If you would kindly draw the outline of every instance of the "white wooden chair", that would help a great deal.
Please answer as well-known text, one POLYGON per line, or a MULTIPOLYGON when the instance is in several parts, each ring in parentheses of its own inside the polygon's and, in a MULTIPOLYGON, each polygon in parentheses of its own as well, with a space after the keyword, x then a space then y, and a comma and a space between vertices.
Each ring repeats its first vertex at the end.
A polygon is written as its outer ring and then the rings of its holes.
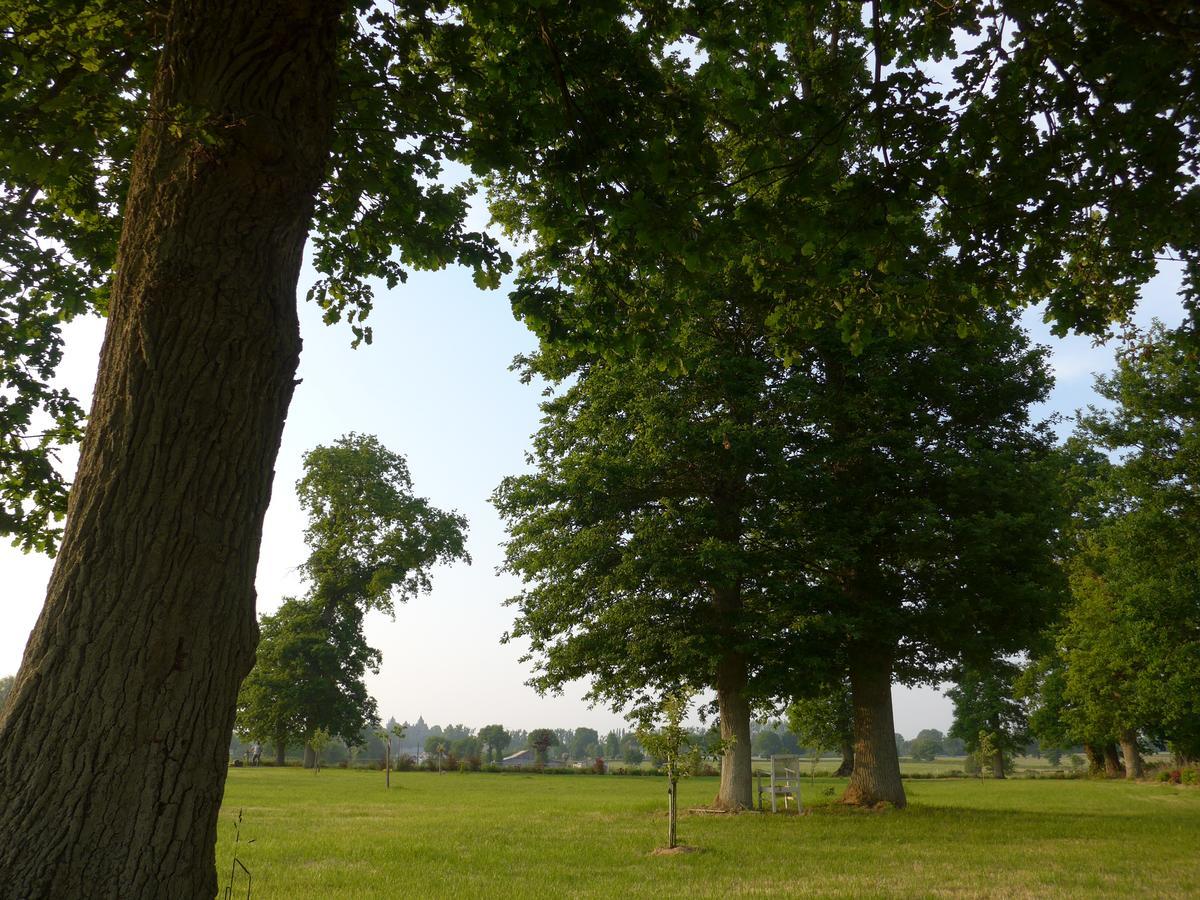
POLYGON ((801 778, 800 765, 800 757, 793 755, 772 755, 770 759, 770 769, 766 772, 758 771, 758 808, 763 811, 763 795, 769 794, 772 812, 778 812, 778 801, 782 798, 784 810, 787 811, 789 799, 795 803, 797 812, 801 810, 800 782, 801 778), (763 783, 764 776, 769 776, 769 783, 765 787, 763 783))

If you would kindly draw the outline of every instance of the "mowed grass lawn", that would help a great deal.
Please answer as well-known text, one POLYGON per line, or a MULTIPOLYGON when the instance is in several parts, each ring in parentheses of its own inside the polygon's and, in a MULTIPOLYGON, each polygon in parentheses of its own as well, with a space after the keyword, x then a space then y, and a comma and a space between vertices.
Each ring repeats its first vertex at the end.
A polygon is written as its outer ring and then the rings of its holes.
MULTIPOLYGON (((393 773, 390 792, 379 772, 261 768, 230 770, 219 830, 218 877, 222 892, 229 879, 234 819, 242 811, 240 856, 252 872, 254 900, 313 898, 571 897, 892 896, 905 897, 1200 896, 1200 790, 1153 784, 1015 779, 1001 782, 958 779, 907 781, 908 810, 860 813, 830 804, 845 781, 823 778, 805 786, 810 815, 680 815, 680 840, 699 852, 673 856, 650 855, 665 842, 666 781, 651 777, 393 773)), ((683 810, 712 801, 716 778, 684 780, 679 796, 683 810)))

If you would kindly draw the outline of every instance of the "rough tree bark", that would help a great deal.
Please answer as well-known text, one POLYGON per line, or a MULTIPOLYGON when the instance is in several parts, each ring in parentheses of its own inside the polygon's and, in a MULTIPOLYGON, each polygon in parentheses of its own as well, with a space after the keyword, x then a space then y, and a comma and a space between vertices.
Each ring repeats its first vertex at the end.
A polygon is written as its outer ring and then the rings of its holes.
POLYGON ((843 742, 841 749, 841 762, 838 768, 834 773, 835 777, 846 777, 852 774, 854 767, 854 746, 853 742, 843 742))
POLYGON ((994 778, 1001 779, 1005 779, 1004 764, 1004 755, 1002 750, 996 750, 993 754, 991 764, 994 778))
POLYGON ((747 662, 741 654, 728 653, 718 663, 716 688, 721 738, 732 743, 726 745, 722 760, 719 790, 714 806, 721 809, 733 810, 753 808, 753 772, 751 752, 750 707, 745 695, 747 680, 747 662))
POLYGON ((1104 761, 1105 777, 1110 778, 1122 778, 1124 774, 1117 747, 1114 742, 1109 741, 1103 747, 1103 755, 1104 761))
POLYGON ((1120 733, 1120 743, 1125 765, 1126 777, 1130 779, 1139 779, 1144 777, 1144 770, 1143 761, 1137 746, 1137 733, 1129 729, 1120 733))
POLYGON ((340 1, 179 2, 170 7, 147 120, 137 144, 93 406, 70 504, 62 547, 0 731, 0 897, 192 898, 216 895, 215 842, 237 691, 252 662, 256 636, 254 580, 263 519, 299 352, 295 290, 315 193, 323 179, 331 145, 340 1), (91 736, 92 753, 75 754, 81 734, 91 736))
POLYGON ((275 744, 275 762, 277 767, 284 767, 286 764, 286 740, 283 738, 277 738, 275 744))
POLYGON ((1105 763, 1103 751, 1098 747, 1091 743, 1084 743, 1084 750, 1089 763, 1089 775, 1099 775, 1104 771, 1105 763))
POLYGON ((906 797, 901 779, 896 747, 891 695, 891 663, 886 649, 879 647, 859 647, 852 650, 849 656, 852 703, 854 714, 854 765, 849 784, 841 799, 842 803, 869 806, 885 801, 899 808, 906 806, 906 797))

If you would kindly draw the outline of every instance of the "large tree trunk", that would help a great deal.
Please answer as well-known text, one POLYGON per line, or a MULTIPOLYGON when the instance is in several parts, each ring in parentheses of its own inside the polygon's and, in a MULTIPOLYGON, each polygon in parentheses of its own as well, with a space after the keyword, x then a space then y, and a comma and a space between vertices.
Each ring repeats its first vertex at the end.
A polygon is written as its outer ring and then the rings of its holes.
POLYGON ((1094 776, 1102 773, 1105 768, 1105 760, 1103 752, 1101 748, 1091 743, 1084 743, 1084 750, 1089 763, 1089 774, 1094 776))
POLYGON ((136 148, 106 332, 90 420, 71 499, 62 547, 0 731, 0 897, 195 898, 216 895, 215 842, 238 685, 253 662, 256 634, 254 581, 263 519, 299 352, 295 291, 308 224, 330 152, 340 2, 180 2, 170 6, 148 117, 136 148), (86 735, 92 752, 72 752, 86 735))
POLYGON ((283 736, 276 738, 275 747, 275 758, 276 766, 281 767, 286 766, 286 740, 283 736))
POLYGON ((1139 779, 1144 777, 1144 770, 1143 761, 1137 746, 1137 734, 1131 730, 1121 732, 1120 742, 1125 765, 1126 777, 1130 779, 1139 779))
POLYGON ((1117 748, 1115 743, 1110 741, 1103 746, 1103 751, 1105 776, 1109 778, 1121 778, 1124 774, 1122 765, 1119 757, 1117 748))
POLYGON ((714 804, 717 808, 732 810, 753 808, 753 772, 751 752, 750 709, 744 693, 747 680, 746 660, 740 654, 730 653, 723 658, 718 667, 716 688, 721 736, 722 740, 732 742, 727 744, 722 759, 719 791, 714 804))
POLYGON ((307 744, 304 745, 302 766, 306 769, 311 769, 315 767, 316 763, 316 754, 312 747, 307 744))
POLYGON ((999 779, 1005 779, 1004 764, 1004 756, 1002 750, 996 750, 993 754, 991 763, 993 772, 993 777, 999 779))
POLYGON ((906 806, 906 798, 902 784, 896 747, 891 695, 891 674, 888 654, 881 648, 860 648, 850 654, 850 675, 855 734, 854 765, 849 784, 841 799, 842 803, 869 806, 885 801, 897 807, 906 806))
POLYGON ((854 767, 854 746, 853 742, 844 742, 841 749, 841 762, 838 768, 834 773, 835 777, 847 777, 852 774, 854 767))

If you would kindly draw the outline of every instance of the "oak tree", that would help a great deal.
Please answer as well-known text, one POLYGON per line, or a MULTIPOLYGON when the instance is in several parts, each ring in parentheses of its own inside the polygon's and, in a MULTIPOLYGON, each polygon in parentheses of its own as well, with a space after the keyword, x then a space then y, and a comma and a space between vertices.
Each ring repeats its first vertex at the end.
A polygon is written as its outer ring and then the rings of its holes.
POLYGON ((993 778, 1004 778, 1008 761, 1025 747, 1029 738, 1027 711, 1016 693, 1015 683, 1021 668, 1004 658, 984 663, 965 666, 956 675, 956 683, 945 693, 953 703, 954 719, 948 734, 962 740, 969 754, 980 752, 980 735, 988 735, 991 758, 986 761, 992 768, 993 778))

